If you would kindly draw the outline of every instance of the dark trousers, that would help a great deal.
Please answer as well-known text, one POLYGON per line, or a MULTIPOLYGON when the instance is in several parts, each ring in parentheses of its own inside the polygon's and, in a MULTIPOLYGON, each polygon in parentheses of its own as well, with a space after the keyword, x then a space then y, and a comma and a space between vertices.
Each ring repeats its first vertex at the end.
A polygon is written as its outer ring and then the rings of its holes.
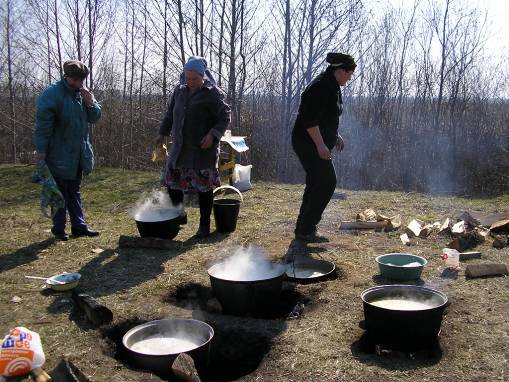
MULTIPOLYGON (((213 204, 213 190, 205 192, 198 192, 199 205, 200 211, 200 226, 206 227, 210 227, 210 220, 213 204)), ((168 188, 168 193, 173 204, 176 205, 181 204, 183 201, 184 195, 183 191, 175 189, 168 188)))
POLYGON ((64 198, 66 207, 58 209, 53 218, 53 227, 52 231, 55 233, 62 233, 65 231, 66 221, 66 212, 68 211, 72 229, 85 230, 87 229, 83 212, 80 192, 81 176, 79 176, 74 180, 67 180, 58 178, 54 178, 56 183, 64 198))
POLYGON ((331 160, 324 160, 320 158, 314 144, 294 138, 292 138, 292 145, 306 173, 306 185, 298 218, 295 230, 295 234, 311 234, 316 232, 316 227, 322 218, 322 214, 330 200, 336 187, 337 180, 334 166, 331 160))

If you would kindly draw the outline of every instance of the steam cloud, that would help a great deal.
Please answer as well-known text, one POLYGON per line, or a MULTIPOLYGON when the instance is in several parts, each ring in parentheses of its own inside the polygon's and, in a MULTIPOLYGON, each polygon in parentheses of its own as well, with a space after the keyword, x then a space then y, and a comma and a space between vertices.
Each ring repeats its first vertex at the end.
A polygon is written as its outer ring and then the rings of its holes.
POLYGON ((212 276, 223 280, 240 281, 252 281, 269 279, 281 275, 285 269, 284 265, 276 263, 272 263, 267 259, 267 255, 262 248, 251 246, 246 248, 242 247, 237 248, 232 256, 222 260, 214 265, 209 269, 212 276))
POLYGON ((134 207, 129 210, 130 215, 134 217, 134 219, 138 221, 151 222, 168 220, 176 217, 182 212, 182 205, 174 206, 171 201, 167 193, 159 190, 154 190, 149 193, 143 193, 136 203, 134 207))

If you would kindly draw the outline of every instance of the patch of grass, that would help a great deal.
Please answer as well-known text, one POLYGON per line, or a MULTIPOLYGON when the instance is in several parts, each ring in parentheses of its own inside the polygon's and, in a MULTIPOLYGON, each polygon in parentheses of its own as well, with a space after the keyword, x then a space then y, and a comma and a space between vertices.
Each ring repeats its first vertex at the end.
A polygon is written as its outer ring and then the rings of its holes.
MULTIPOLYGON (((416 193, 336 190, 339 197, 329 203, 319 227, 331 242, 298 246, 293 240, 293 232, 304 186, 256 182, 253 189, 244 193, 236 232, 229 235, 215 235, 200 241, 191 238, 198 227, 199 213, 195 202, 188 203, 188 224, 182 228, 175 240, 181 244, 172 250, 152 250, 120 248, 118 242, 119 235, 137 235, 136 226, 127 211, 143 193, 158 187, 159 173, 101 168, 83 180, 82 193, 87 221, 102 234, 96 238, 76 238, 64 243, 52 241, 49 231, 51 221, 40 216, 38 205, 39 188, 29 181, 33 167, 4 167, 0 167, 0 216, 4 229, 0 230, 0 268, 2 280, 0 284, 0 333, 5 333, 10 326, 22 325, 41 333, 46 359, 45 370, 51 370, 64 355, 95 381, 119 381, 158 380, 154 375, 127 367, 99 347, 105 332, 88 325, 83 315, 73 307, 69 293, 55 293, 42 290, 42 282, 25 279, 24 275, 49 276, 64 271, 82 272, 81 288, 114 311, 114 326, 133 319, 146 320, 164 317, 195 317, 216 325, 219 344, 227 344, 234 340, 239 349, 251 343, 235 333, 264 334, 263 360, 257 358, 247 376, 237 370, 234 377, 246 381, 399 381, 403 380, 444 381, 500 380, 509 374, 505 351, 509 326, 508 277, 466 280, 462 268, 457 279, 442 279, 443 262, 437 254, 449 239, 432 235, 426 239, 415 239, 410 247, 403 246, 399 239, 400 232, 339 231, 340 220, 353 220, 356 214, 369 207, 388 216, 401 214, 403 226, 416 217, 430 222, 455 216, 458 212, 472 210, 499 212, 508 207, 509 195, 481 199, 432 196, 416 193), (264 248, 272 260, 279 260, 296 253, 335 262, 338 278, 307 285, 292 284, 298 294, 307 297, 303 314, 299 320, 239 318, 205 313, 198 309, 203 306, 181 298, 177 303, 165 297, 187 284, 209 289, 210 284, 207 269, 212 262, 231 253, 236 246, 251 244, 264 248), (422 277, 424 285, 440 289, 447 294, 451 303, 443 322, 440 342, 443 352, 441 357, 430 359, 413 358, 406 354, 367 354, 359 350, 358 342, 364 332, 358 325, 363 319, 363 309, 359 296, 362 290, 378 284, 375 256, 388 252, 412 252, 429 260, 422 277), (11 301, 15 295, 23 300, 17 304, 11 301)), ((495 250, 489 240, 477 248, 484 258, 472 262, 508 262, 507 250, 495 250)), ((230 355, 238 348, 225 345, 214 356, 230 355)))

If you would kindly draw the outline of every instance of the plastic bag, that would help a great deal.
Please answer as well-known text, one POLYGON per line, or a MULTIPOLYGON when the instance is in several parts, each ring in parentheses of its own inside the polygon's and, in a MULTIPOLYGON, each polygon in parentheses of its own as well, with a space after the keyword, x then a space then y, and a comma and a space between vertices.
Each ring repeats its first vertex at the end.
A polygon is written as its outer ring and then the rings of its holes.
POLYGON ((0 351, 0 374, 7 377, 23 375, 29 373, 31 370, 42 367, 45 361, 45 356, 42 347, 40 336, 35 332, 23 327, 17 327, 10 330, 9 334, 4 337, 0 351))
POLYGON ((162 144, 162 145, 155 146, 157 147, 153 150, 152 155, 152 159, 151 157, 152 162, 159 161, 165 161, 168 156, 167 148, 166 144, 162 144))
POLYGON ((442 258, 445 262, 446 267, 452 270, 457 270, 461 267, 460 266, 459 260, 460 254, 457 250, 448 248, 443 248, 442 251, 442 258))
POLYGON ((232 185, 240 191, 245 191, 251 189, 252 187, 250 180, 251 171, 252 165, 243 166, 239 164, 235 164, 232 177, 233 183, 232 185))

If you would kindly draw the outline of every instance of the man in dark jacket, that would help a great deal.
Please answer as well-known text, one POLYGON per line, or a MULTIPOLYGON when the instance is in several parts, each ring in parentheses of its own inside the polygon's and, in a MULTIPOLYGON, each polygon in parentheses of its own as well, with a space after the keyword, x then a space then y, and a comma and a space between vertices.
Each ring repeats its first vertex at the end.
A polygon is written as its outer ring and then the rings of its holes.
POLYGON ((67 240, 68 236, 65 231, 66 217, 66 209, 69 213, 72 235, 77 236, 97 236, 99 233, 90 229, 85 222, 81 201, 80 188, 82 174, 88 175, 92 170, 94 162, 94 157, 89 137, 89 123, 96 123, 101 115, 101 108, 93 95, 83 84, 89 73, 87 66, 79 61, 71 60, 65 62, 63 66, 64 75, 62 79, 48 87, 39 97, 37 102, 36 123, 34 134, 34 141, 37 152, 36 161, 45 161, 65 200, 65 207, 57 210, 53 217, 52 233, 59 240, 67 240))
POLYGON ((342 112, 342 100, 340 86, 344 86, 350 79, 356 67, 354 60, 351 56, 340 53, 328 53, 326 60, 329 64, 326 70, 313 79, 307 86, 301 96, 301 103, 292 133, 292 145, 306 173, 306 185, 300 210, 295 230, 295 238, 307 242, 317 242, 327 240, 317 234, 317 225, 321 219, 322 214, 333 194, 336 186, 336 176, 331 151, 335 146, 339 151, 343 150, 344 144, 343 138, 338 133, 339 118, 342 112))

